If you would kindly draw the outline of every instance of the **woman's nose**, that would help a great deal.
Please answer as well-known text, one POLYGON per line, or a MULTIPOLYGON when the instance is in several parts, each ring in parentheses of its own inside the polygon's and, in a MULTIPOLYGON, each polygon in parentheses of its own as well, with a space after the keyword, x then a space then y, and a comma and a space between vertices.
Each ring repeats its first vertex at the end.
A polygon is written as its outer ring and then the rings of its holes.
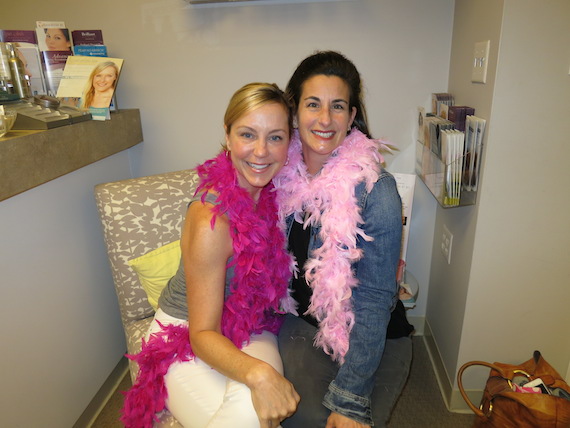
POLYGON ((264 157, 268 154, 267 148, 267 144, 265 140, 260 138, 256 141, 254 149, 254 155, 258 157, 264 157))
POLYGON ((322 109, 320 113, 319 118, 320 123, 327 125, 330 124, 331 120, 331 115, 329 109, 325 108, 323 109, 322 109))

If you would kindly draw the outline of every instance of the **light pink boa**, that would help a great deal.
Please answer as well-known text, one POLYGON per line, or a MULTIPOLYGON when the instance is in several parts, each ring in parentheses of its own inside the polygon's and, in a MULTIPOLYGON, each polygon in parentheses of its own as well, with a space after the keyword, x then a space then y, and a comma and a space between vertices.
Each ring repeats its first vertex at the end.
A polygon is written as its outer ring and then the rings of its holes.
POLYGON ((362 250, 357 247, 357 237, 372 240, 361 228, 363 221, 355 195, 355 188, 361 182, 365 181, 367 193, 371 191, 379 176, 380 164, 384 161, 378 150, 390 148, 382 140, 371 140, 355 128, 332 154, 318 174, 311 178, 302 157, 301 144, 297 131, 293 136, 289 151, 289 162, 274 180, 274 184, 277 189, 280 220, 283 226, 287 216, 294 214, 295 220, 306 225, 321 225, 320 237, 324 245, 310 253, 305 266, 307 283, 313 290, 311 301, 307 312, 316 318, 319 323, 319 330, 315 337, 314 343, 342 365, 349 346, 349 335, 355 321, 351 300, 352 288, 359 284, 351 266, 362 257, 362 250))

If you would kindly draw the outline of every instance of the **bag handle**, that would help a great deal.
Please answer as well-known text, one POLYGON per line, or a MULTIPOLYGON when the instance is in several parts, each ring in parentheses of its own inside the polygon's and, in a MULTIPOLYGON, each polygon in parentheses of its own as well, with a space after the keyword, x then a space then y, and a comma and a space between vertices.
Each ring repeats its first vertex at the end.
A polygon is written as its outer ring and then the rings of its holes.
MULTIPOLYGON (((462 365, 458 372, 457 376, 458 386, 461 394, 463 398, 467 404, 476 415, 482 418, 486 417, 485 413, 479 408, 474 405, 471 401, 467 395, 463 386, 462 377, 464 372, 468 367, 475 366, 484 366, 497 371, 502 378, 506 379, 511 386, 511 381, 504 373, 503 369, 494 364, 482 361, 471 361, 462 365)), ((514 373, 519 373, 525 376, 530 378, 529 374, 522 370, 515 370, 514 373)), ((492 410, 492 405, 489 410, 489 414, 492 410)))

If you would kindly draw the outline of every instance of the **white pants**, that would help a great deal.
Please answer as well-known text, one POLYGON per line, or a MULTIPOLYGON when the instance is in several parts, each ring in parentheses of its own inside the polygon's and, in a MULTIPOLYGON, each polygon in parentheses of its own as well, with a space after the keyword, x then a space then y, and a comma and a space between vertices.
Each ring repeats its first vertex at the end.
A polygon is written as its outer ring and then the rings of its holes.
MULTIPOLYGON (((168 393, 166 406, 176 419, 186 428, 254 428, 260 427, 258 418, 253 406, 250 389, 245 385, 224 376, 196 357, 193 361, 175 363, 170 367, 165 377, 165 383, 168 393)), ((278 349, 277 340, 275 336, 267 331, 261 334, 252 336, 249 345, 242 348, 243 352, 268 363, 283 375, 283 368, 278 349)), ((160 330, 157 320, 162 324, 187 325, 187 321, 178 319, 170 316, 158 309, 148 331, 147 336, 160 330)))

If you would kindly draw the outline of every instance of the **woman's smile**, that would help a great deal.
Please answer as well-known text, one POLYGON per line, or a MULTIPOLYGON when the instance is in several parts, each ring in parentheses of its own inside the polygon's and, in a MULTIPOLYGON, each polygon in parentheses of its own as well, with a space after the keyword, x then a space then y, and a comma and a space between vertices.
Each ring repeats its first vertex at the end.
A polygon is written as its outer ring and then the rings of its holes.
POLYGON ((331 139, 334 137, 335 133, 334 131, 319 131, 313 130, 312 133, 321 138, 324 139, 330 140, 331 139))

